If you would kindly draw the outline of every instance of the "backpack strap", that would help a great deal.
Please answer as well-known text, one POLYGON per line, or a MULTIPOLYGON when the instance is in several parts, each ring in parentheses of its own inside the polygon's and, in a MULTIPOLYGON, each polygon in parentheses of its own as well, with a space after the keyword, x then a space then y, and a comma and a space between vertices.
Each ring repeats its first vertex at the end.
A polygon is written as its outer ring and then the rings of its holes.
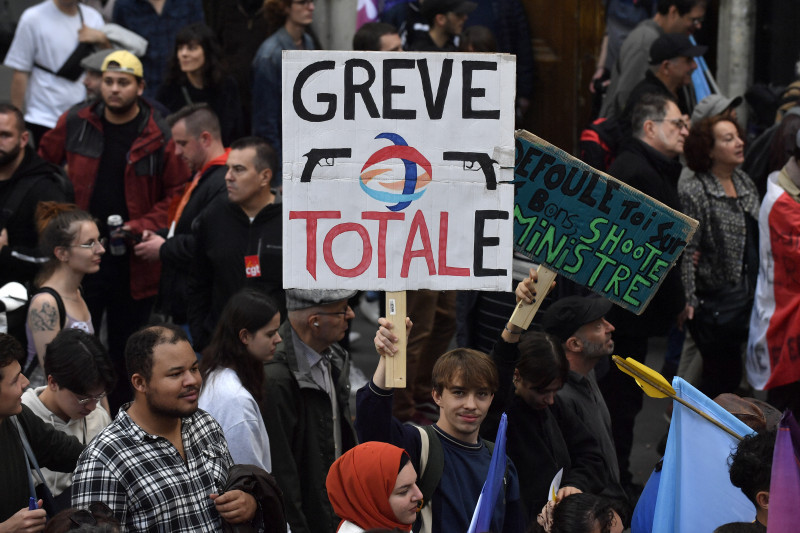
POLYGON ((16 429, 19 435, 22 446, 24 450, 29 467, 28 469, 28 481, 30 497, 39 500, 35 489, 36 481, 33 474, 34 470, 38 476, 42 490, 42 497, 45 508, 49 517, 53 516, 57 510, 54 498, 46 482, 37 460, 25 433, 18 420, 18 416, 16 415, 10 417, 11 423, 16 429))
POLYGON ((432 496, 441 479, 443 472, 443 452, 440 440, 432 426, 415 426, 420 433, 421 441, 420 468, 419 479, 417 485, 423 495, 423 503, 420 513, 422 526, 419 533, 430 533, 432 529, 432 496))
POLYGON ((46 293, 50 295, 55 299, 57 307, 59 313, 59 317, 60 329, 64 328, 66 321, 66 312, 65 307, 63 301, 61 297, 57 291, 49 287, 40 287, 34 294, 31 298, 37 294, 46 293))
MULTIPOLYGON (((34 295, 42 293, 46 293, 52 296, 55 300, 58 312, 59 312, 59 319, 60 329, 64 329, 66 322, 66 310, 62 299, 58 292, 49 287, 42 287, 29 296, 28 305, 29 307, 34 295)), ((28 377, 38 365, 38 356, 34 355, 34 356, 24 369, 22 373, 28 377)))

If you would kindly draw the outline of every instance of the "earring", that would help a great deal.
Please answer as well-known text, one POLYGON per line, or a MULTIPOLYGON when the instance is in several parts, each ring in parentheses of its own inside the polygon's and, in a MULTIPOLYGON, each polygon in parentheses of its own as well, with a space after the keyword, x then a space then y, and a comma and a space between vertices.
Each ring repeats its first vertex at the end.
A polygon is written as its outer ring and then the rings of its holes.
POLYGON ((316 328, 317 327, 319 326, 318 322, 314 322, 313 324, 316 328))

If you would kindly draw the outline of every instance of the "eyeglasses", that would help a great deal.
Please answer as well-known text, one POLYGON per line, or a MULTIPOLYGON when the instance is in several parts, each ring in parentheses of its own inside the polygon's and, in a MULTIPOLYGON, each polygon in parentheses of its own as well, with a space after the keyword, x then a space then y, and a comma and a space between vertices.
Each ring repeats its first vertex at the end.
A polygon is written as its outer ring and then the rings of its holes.
POLYGON ((70 247, 78 247, 89 250, 95 250, 97 246, 104 249, 106 248, 107 240, 106 238, 101 238, 97 240, 92 240, 86 243, 78 244, 74 245, 70 245, 70 247))
POLYGON ((82 406, 87 404, 92 401, 99 402, 108 394, 104 392, 96 396, 91 396, 84 398, 79 398, 73 393, 75 395, 77 403, 82 406))
POLYGON ((669 122, 671 123, 680 130, 685 129, 683 128, 689 129, 689 124, 682 119, 656 119, 652 122, 669 122))

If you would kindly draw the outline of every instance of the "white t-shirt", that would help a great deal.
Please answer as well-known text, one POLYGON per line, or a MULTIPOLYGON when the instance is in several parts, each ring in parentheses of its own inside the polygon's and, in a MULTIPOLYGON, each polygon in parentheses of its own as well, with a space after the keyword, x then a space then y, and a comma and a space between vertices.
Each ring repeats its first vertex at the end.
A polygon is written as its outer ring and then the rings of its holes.
MULTIPOLYGON (((53 128, 60 115, 73 105, 80 102, 86 98, 86 92, 81 79, 73 82, 35 67, 34 62, 55 72, 59 70, 78 45, 78 33, 81 28, 81 19, 79 15, 69 16, 60 11, 53 0, 46 0, 41 3, 27 9, 22 14, 11 45, 4 61, 5 65, 13 69, 30 73, 25 99, 25 120, 31 123, 53 128)), ((95 9, 79 4, 86 27, 101 29, 104 24, 102 17, 95 9)))
POLYGON ((199 408, 209 413, 222 427, 228 446, 229 451, 235 464, 250 464, 258 466, 271 473, 271 458, 269 440, 259 407, 253 396, 244 388, 235 371, 227 368, 213 370, 203 385, 199 401, 199 408))

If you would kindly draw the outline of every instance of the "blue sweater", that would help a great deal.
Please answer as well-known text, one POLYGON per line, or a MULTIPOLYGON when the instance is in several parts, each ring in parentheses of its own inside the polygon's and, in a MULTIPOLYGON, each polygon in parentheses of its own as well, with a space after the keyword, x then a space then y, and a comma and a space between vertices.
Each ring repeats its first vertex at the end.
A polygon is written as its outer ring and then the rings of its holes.
MULTIPOLYGON (((481 438, 475 445, 454 438, 436 427, 442 447, 444 464, 442 478, 432 497, 432 533, 445 533, 467 531, 490 466, 491 453, 481 438)), ((376 441, 391 443, 407 451, 415 468, 419 473, 421 447, 421 437, 416 427, 402 423, 391 416, 393 392, 381 389, 371 382, 357 391, 356 404, 356 426, 359 442, 376 441)), ((508 465, 508 483, 504 498, 499 498, 493 517, 491 530, 500 533, 522 533, 524 527, 520 503, 519 484, 516 470, 509 458, 508 465)), ((413 530, 418 531, 420 524, 419 519, 413 530)))

